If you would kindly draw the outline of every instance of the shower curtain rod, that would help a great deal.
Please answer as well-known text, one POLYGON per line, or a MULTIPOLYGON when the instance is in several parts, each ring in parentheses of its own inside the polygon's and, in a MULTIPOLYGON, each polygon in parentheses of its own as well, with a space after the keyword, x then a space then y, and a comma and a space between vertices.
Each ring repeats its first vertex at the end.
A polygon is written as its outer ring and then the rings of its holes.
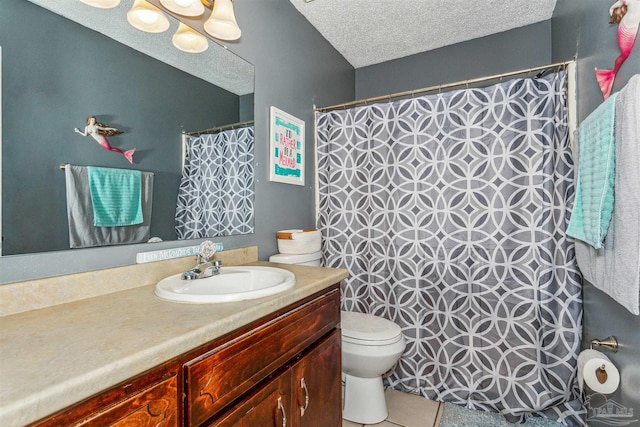
POLYGON ((239 128, 251 125, 255 122, 251 120, 249 121, 242 122, 231 124, 225 125, 207 129, 197 131, 187 132, 183 132, 183 135, 190 136, 195 136, 200 135, 206 133, 212 133, 219 132, 225 130, 239 128))
POLYGON ((362 99, 345 103, 322 107, 316 107, 313 111, 322 113, 356 105, 387 100, 420 94, 465 85, 483 82, 502 78, 544 70, 557 67, 562 68, 575 61, 575 57, 574 59, 526 69, 488 76, 450 83, 444 84, 418 89, 385 95, 362 99))

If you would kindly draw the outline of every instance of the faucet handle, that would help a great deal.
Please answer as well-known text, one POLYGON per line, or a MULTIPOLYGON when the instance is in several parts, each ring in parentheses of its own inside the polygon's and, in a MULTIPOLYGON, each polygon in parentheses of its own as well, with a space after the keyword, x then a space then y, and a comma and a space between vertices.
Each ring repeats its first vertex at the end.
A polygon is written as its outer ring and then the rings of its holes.
POLYGON ((182 273, 181 278, 183 280, 195 280, 199 278, 200 272, 194 268, 194 269, 182 273))
POLYGON ((207 262, 213 257, 216 252, 216 244, 209 240, 205 240, 200 244, 199 249, 199 256, 201 262, 207 262))

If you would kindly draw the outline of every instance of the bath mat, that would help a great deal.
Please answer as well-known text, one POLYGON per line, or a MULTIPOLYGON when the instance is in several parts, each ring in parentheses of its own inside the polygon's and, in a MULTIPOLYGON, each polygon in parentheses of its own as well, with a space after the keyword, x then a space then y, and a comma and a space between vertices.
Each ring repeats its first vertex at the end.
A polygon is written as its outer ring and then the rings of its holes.
POLYGON ((503 418, 500 414, 496 413, 485 412, 468 409, 449 403, 445 402, 442 417, 438 427, 510 427, 517 426, 544 427, 564 427, 563 425, 548 419, 537 417, 528 417, 524 424, 516 424, 510 423, 503 418))

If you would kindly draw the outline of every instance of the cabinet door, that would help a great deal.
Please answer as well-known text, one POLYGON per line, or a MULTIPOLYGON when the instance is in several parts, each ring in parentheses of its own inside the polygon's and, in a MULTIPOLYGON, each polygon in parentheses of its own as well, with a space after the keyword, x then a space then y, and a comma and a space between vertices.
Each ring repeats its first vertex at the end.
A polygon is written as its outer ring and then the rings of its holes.
POLYGON ((290 422, 291 402, 291 374, 290 369, 286 371, 260 388, 253 394, 231 409, 219 418, 208 425, 216 427, 284 427, 291 426, 290 422))
POLYGON ((292 421, 291 426, 317 427, 336 427, 341 425, 341 406, 342 402, 341 391, 341 336, 339 330, 335 330, 322 341, 292 367, 292 390, 293 396, 292 421))

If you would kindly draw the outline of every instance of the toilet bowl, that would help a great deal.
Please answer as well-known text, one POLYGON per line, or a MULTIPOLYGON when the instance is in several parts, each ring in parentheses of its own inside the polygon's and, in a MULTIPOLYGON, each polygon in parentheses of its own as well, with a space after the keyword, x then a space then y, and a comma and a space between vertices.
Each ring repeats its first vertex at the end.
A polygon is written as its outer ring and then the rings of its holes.
POLYGON ((360 424, 373 424, 378 423, 386 419, 388 415, 382 380, 382 375, 391 370, 405 350, 406 343, 399 326, 388 320, 374 315, 342 311, 341 316, 342 346, 342 367, 344 382, 343 418, 360 424))

